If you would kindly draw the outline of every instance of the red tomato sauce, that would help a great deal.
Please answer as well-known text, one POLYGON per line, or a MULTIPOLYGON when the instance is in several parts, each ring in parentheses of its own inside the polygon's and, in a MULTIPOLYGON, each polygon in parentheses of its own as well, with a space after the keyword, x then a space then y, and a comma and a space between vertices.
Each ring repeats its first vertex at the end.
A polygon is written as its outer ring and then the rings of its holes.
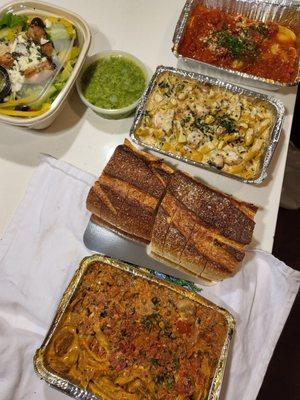
POLYGON ((178 48, 178 53, 186 57, 224 68, 236 70, 272 80, 285 83, 293 81, 297 72, 298 58, 296 47, 296 41, 285 36, 283 41, 279 33, 280 26, 273 22, 263 22, 251 20, 239 15, 232 15, 217 9, 208 9, 200 5, 193 10, 178 48))

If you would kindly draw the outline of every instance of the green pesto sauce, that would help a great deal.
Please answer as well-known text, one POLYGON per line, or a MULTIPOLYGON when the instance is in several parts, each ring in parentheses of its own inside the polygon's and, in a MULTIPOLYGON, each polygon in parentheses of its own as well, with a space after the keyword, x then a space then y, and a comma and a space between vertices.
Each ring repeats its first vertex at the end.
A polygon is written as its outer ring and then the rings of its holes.
POLYGON ((132 61, 123 56, 111 56, 107 58, 100 59, 91 64, 83 74, 82 83, 82 92, 86 99, 95 106, 106 109, 119 109, 127 106, 135 102, 142 94, 145 88, 146 83, 145 76, 141 68, 132 61))

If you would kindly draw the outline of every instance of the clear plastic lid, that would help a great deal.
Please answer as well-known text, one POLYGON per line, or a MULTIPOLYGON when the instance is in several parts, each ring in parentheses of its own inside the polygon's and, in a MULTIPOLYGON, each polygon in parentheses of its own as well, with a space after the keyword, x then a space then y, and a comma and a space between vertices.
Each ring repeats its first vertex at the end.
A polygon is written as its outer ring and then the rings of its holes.
POLYGON ((68 20, 56 16, 42 15, 19 11, 18 13, 7 13, 0 17, 0 64, 2 71, 0 79, 0 86, 4 88, 9 86, 9 94, 4 89, 0 99, 1 103, 29 105, 42 102, 44 97, 48 96, 50 92, 56 90, 55 86, 59 81, 59 74, 63 74, 63 69, 66 65, 70 57, 76 38, 76 32, 74 27, 68 20))

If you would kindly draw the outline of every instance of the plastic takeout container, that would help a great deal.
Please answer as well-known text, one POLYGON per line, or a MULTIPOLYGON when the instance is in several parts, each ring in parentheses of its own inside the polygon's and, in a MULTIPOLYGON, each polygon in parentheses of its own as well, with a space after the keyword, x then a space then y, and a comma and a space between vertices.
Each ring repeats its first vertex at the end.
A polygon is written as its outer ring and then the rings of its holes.
MULTIPOLYGON (((76 30, 78 43, 80 50, 77 61, 69 78, 61 91, 52 103, 50 109, 41 115, 33 117, 19 117, 0 115, 0 122, 6 123, 11 125, 35 129, 43 129, 51 125, 60 112, 67 97, 84 63, 91 39, 91 35, 87 23, 79 16, 62 8, 53 6, 49 4, 37 1, 18 1, 6 5, 0 9, 0 16, 8 11, 18 15, 24 14, 33 15, 39 17, 61 17, 66 19, 72 23, 76 30)), ((33 102, 40 100, 46 91, 53 82, 61 70, 65 60, 61 60, 61 64, 56 70, 55 74, 45 81, 41 88, 40 92, 35 94, 35 98, 30 100, 33 102)), ((73 45, 73 39, 65 43, 65 53, 67 57, 73 45)))
POLYGON ((131 104, 125 107, 117 109, 105 109, 94 105, 87 100, 83 94, 81 86, 82 77, 87 68, 96 61, 100 59, 107 58, 114 56, 120 56, 125 58, 131 61, 137 65, 141 69, 144 74, 145 78, 145 89, 148 84, 149 80, 149 75, 147 70, 144 64, 137 58, 129 53, 123 51, 115 50, 108 50, 97 53, 93 55, 87 59, 83 68, 77 80, 76 84, 78 93, 81 99, 85 105, 101 116, 105 118, 112 119, 119 119, 131 115, 136 108, 141 97, 131 104))

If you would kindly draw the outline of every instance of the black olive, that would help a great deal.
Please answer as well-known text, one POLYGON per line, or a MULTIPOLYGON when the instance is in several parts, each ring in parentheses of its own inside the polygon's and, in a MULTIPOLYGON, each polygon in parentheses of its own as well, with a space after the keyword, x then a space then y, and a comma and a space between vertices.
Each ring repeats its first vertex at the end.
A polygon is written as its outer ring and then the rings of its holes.
POLYGON ((108 315, 107 311, 103 310, 105 311, 101 311, 100 313, 100 317, 104 317, 103 318, 107 316, 108 315))
POLYGON ((15 107, 16 110, 23 111, 29 111, 30 107, 29 106, 24 104, 25 105, 19 105, 15 107))
POLYGON ((159 301, 160 300, 156 297, 153 297, 151 300, 153 304, 154 305, 158 305, 159 301))
POLYGON ((13 58, 15 59, 19 57, 21 54, 17 52, 13 52, 11 53, 13 58))
POLYGON ((8 72, 7 71, 4 67, 0 66, 0 100, 4 99, 4 98, 10 94, 11 90, 11 84, 8 72))
POLYGON ((54 70, 58 67, 57 66, 54 62, 51 57, 46 57, 48 62, 49 62, 49 66, 54 70))
POLYGON ((38 26, 45 29, 45 25, 42 19, 38 17, 34 17, 36 18, 33 18, 30 24, 32 26, 38 26))

